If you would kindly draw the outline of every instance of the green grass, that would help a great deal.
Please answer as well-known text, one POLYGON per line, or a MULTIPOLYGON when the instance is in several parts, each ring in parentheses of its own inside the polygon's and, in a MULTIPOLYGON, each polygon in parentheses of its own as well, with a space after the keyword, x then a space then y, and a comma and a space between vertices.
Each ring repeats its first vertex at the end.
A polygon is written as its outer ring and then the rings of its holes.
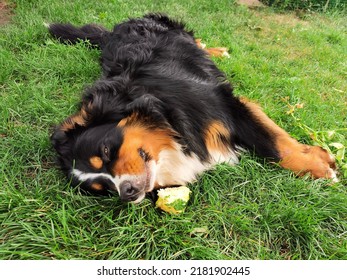
POLYGON ((154 1, 98 1, 97 6, 94 1, 23 0, 16 2, 15 14, 10 25, 0 27, 0 158, 0 259, 347 259, 347 182, 343 167, 346 163, 344 149, 347 145, 347 41, 345 16, 335 11, 328 14, 305 14, 298 17, 291 13, 276 13, 270 9, 252 10, 234 5, 229 1, 154 1), (162 11, 186 22, 208 46, 227 46, 232 58, 214 59, 235 85, 235 93, 257 100, 271 117, 300 141, 311 144, 315 141, 327 146, 338 157, 341 172, 340 183, 333 185, 324 180, 313 181, 307 178, 296 178, 289 172, 249 155, 242 156, 240 165, 233 167, 223 165, 203 175, 191 188, 192 196, 184 215, 174 216, 159 212, 148 200, 139 205, 122 204, 118 197, 96 197, 83 195, 71 187, 54 164, 54 154, 48 140, 52 127, 74 111, 84 87, 100 76, 97 50, 88 50, 84 44, 73 46, 61 45, 50 38, 42 22, 70 22, 77 24, 96 22, 111 28, 113 24, 129 17, 136 17, 150 11, 162 11), (303 108, 297 108, 289 114, 285 113, 296 104, 304 104, 303 108), (329 145, 334 142, 340 144, 339 148, 329 145))
POLYGON ((314 11, 318 11, 325 12, 330 10, 339 9, 345 10, 347 7, 347 3, 343 0, 259 0, 263 3, 272 7, 275 7, 282 10, 284 9, 289 10, 297 10, 314 11))

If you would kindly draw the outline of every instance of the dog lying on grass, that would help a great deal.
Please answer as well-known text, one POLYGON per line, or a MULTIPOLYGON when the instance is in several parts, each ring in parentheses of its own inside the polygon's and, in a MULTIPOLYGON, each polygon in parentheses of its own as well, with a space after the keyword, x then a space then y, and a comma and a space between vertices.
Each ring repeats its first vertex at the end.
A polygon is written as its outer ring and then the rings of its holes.
POLYGON ((57 152, 61 167, 74 185, 79 185, 85 190, 102 194, 117 191, 123 201, 137 203, 143 200, 147 193, 159 188, 184 185, 195 180, 196 176, 220 163, 236 164, 241 151, 248 150, 301 176, 308 173, 314 178, 329 178, 336 181, 335 163, 334 158, 320 147, 300 144, 264 114, 258 105, 246 99, 234 96, 232 88, 225 76, 209 58, 209 50, 203 50, 199 41, 194 38, 193 32, 185 30, 183 24, 160 14, 150 14, 138 19, 131 19, 115 26, 112 32, 100 26, 90 24, 80 27, 76 27, 69 24, 51 24, 48 29, 52 35, 63 42, 75 43, 81 40, 87 40, 93 45, 101 49, 102 76, 84 94, 79 111, 62 122, 55 130, 51 138, 53 145, 57 152))

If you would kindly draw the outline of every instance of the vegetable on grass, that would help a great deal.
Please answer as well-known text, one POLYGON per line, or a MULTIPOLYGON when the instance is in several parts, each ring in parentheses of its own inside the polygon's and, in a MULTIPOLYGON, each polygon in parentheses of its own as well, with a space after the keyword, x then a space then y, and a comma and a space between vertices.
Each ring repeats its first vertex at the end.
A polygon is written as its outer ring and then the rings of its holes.
POLYGON ((183 213, 185 209, 191 193, 190 189, 184 186, 180 186, 182 187, 177 187, 161 189, 158 192, 158 199, 156 203, 156 206, 166 212, 173 214, 178 214, 183 213))

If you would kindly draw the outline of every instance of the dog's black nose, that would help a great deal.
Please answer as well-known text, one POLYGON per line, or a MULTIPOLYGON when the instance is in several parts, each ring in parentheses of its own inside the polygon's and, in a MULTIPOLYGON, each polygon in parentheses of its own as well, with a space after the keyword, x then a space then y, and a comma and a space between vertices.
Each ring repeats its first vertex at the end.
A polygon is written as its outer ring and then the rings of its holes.
POLYGON ((137 199, 137 195, 138 191, 131 183, 130 181, 125 181, 121 183, 119 187, 120 191, 120 196, 121 200, 128 202, 133 201, 137 199))

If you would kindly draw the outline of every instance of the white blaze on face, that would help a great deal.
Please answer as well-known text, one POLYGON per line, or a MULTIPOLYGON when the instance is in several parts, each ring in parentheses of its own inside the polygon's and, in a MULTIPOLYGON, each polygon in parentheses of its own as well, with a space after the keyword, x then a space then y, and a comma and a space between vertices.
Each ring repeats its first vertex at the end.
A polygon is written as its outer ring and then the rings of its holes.
POLYGON ((135 200, 134 203, 141 202, 144 198, 146 193, 152 191, 154 187, 156 179, 156 164, 154 160, 152 160, 146 163, 146 173, 139 175, 135 175, 125 174, 113 176, 107 173, 100 173, 84 172, 77 169, 72 169, 72 173, 80 182, 85 182, 89 180, 93 181, 99 178, 104 178, 110 180, 114 185, 119 195, 120 193, 120 187, 123 182, 128 181, 141 193, 138 199, 135 200))

